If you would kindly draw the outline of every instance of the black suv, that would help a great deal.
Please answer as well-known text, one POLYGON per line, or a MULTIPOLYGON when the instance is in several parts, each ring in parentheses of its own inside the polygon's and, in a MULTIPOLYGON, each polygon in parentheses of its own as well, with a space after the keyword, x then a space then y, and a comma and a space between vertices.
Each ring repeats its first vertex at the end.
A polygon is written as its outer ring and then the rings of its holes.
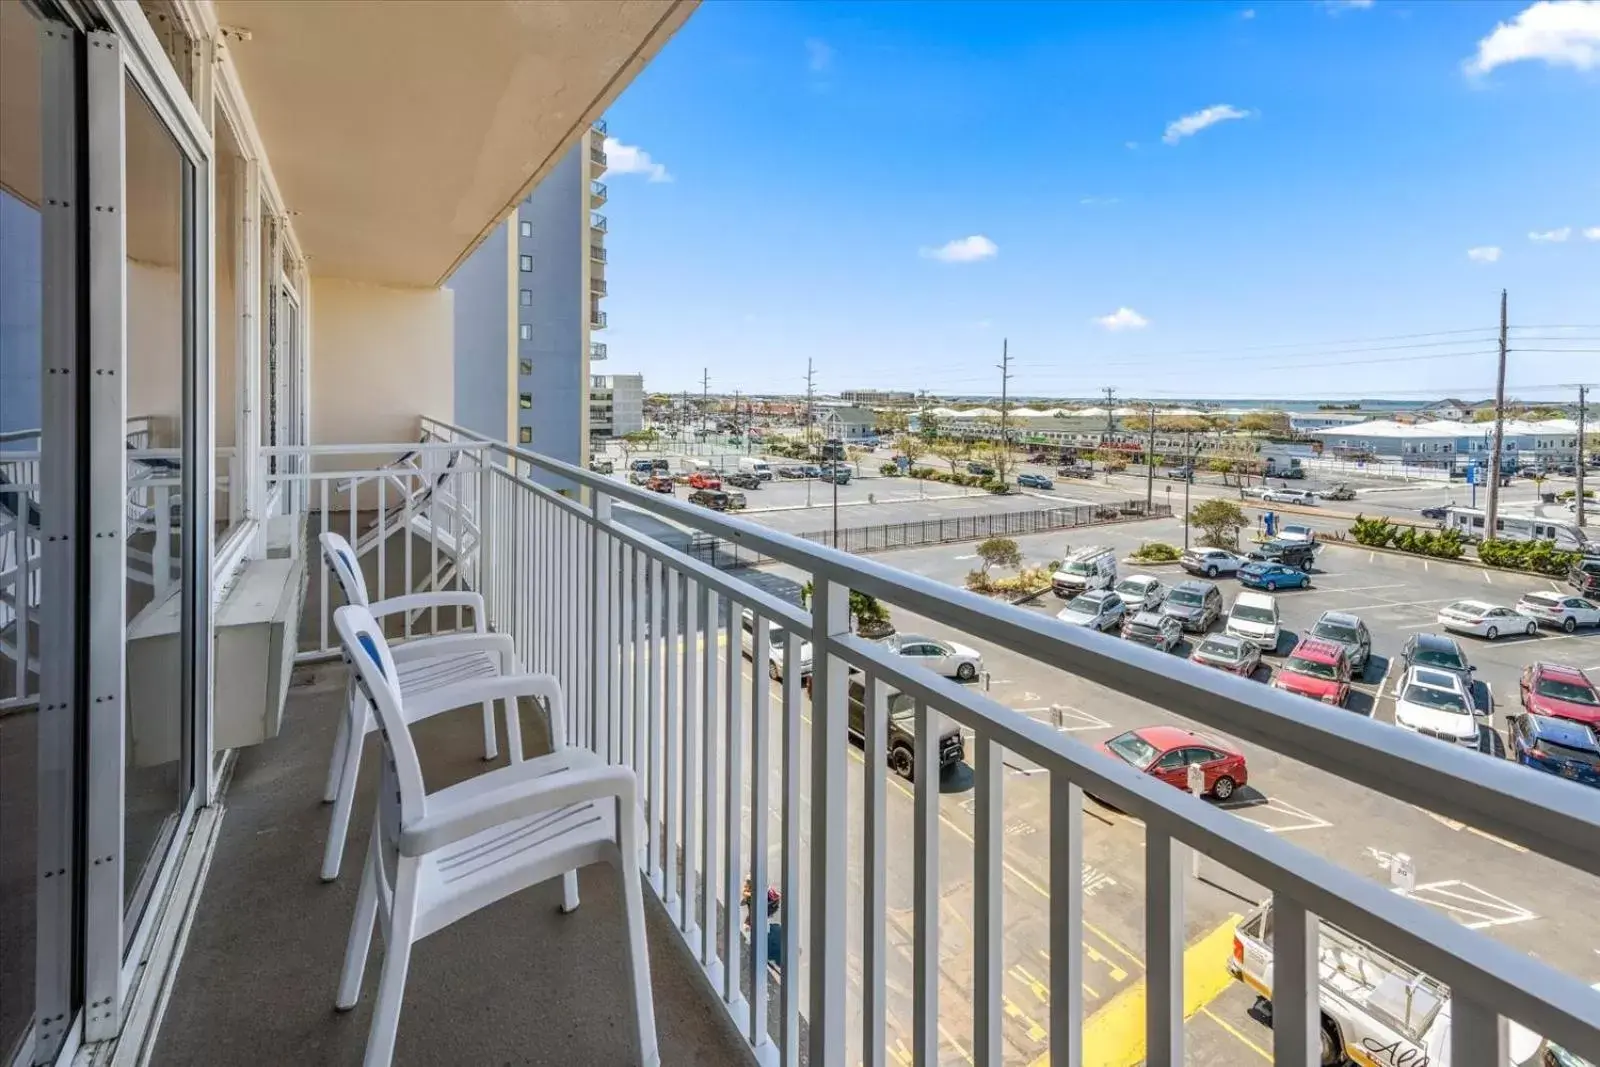
POLYGON ((1309 542, 1278 539, 1266 541, 1248 554, 1250 559, 1279 563, 1309 572, 1315 559, 1315 545, 1309 542))
POLYGON ((753 473, 740 471, 729 474, 724 477, 724 481, 728 484, 739 488, 755 490, 762 488, 762 480, 753 473))
POLYGON ((1161 613, 1177 618, 1185 631, 1205 632, 1209 626, 1221 616, 1223 608, 1223 599, 1219 589, 1213 582, 1202 580, 1185 580, 1172 587, 1160 608, 1161 613))
MULTIPOLYGON (((887 694, 887 755, 889 767, 907 780, 913 780, 915 769, 915 700, 909 695, 891 689, 887 694)), ((864 740, 865 714, 865 685, 858 677, 852 677, 849 684, 850 732, 857 738, 864 740)), ((940 770, 964 759, 964 743, 959 727, 952 723, 940 736, 938 746, 940 770)))

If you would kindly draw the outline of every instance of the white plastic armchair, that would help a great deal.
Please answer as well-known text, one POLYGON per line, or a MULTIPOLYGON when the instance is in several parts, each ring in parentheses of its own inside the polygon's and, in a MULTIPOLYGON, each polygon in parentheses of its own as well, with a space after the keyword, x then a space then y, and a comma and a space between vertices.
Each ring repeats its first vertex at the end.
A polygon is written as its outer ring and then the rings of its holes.
MULTIPOLYGON (((358 1002, 375 923, 383 924, 383 957, 364 1064, 383 1067, 392 1061, 411 951, 416 942, 485 907, 532 886, 562 876, 568 905, 576 906, 576 868, 602 862, 610 863, 622 881, 638 1063, 656 1067, 659 1063, 637 857, 643 830, 635 777, 628 768, 606 765, 593 753, 560 745, 550 755, 500 768, 428 794, 407 723, 447 698, 431 694, 409 709, 396 682, 398 667, 372 614, 357 605, 337 610, 334 621, 362 688, 374 707, 383 738, 384 760, 377 812, 336 999, 336 1009, 349 1010, 358 1002)), ((564 713, 559 686, 549 675, 521 675, 479 681, 473 689, 513 703, 521 695, 549 701, 553 730, 564 713)))

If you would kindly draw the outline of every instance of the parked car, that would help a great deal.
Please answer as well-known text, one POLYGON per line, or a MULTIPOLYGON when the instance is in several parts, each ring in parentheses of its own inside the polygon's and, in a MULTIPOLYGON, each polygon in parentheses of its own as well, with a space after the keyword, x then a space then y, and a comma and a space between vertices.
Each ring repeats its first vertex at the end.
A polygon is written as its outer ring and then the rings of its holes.
POLYGON ((1057 476, 1064 477, 1089 478, 1093 476, 1093 464, 1078 462, 1059 465, 1056 469, 1057 476))
POLYGON ((1401 728, 1473 749, 1480 748, 1479 718, 1489 713, 1487 708, 1479 708, 1474 699, 1473 685, 1468 678, 1454 671, 1418 666, 1408 669, 1396 691, 1395 724, 1401 728))
POLYGON ((718 475, 702 470, 695 470, 688 476, 688 484, 691 488, 701 490, 721 490, 722 482, 718 475))
POLYGON ((1247 555, 1251 561, 1279 563, 1292 568, 1309 571, 1315 561, 1316 547, 1311 541, 1277 539, 1275 538, 1259 545, 1247 555))
POLYGON ((819 465, 813 464, 806 464, 802 466, 803 473, 803 477, 810 478, 820 478, 822 475, 822 469, 819 465))
POLYGON ((1309 637, 1301 640, 1279 669, 1272 682, 1275 688, 1341 707, 1346 704, 1350 692, 1353 670, 1343 643, 1309 637))
POLYGON ((1537 591, 1523 595, 1516 605, 1517 612, 1545 626, 1558 627, 1571 634, 1580 626, 1600 626, 1600 605, 1585 598, 1562 593, 1537 591))
POLYGON ((1232 552, 1217 548, 1197 548, 1183 552, 1179 561, 1180 567, 1191 574, 1202 574, 1209 578, 1214 578, 1221 574, 1235 574, 1246 561, 1244 557, 1232 552))
POLYGON ((1356 496, 1356 491, 1345 483, 1338 483, 1321 492, 1322 497, 1327 500, 1344 501, 1354 500, 1356 496))
POLYGON ((1192 482, 1194 481, 1195 473, 1194 468, 1189 465, 1184 465, 1168 469, 1167 476, 1169 480, 1174 480, 1192 482))
POLYGON ((968 474, 984 477, 993 477, 996 473, 995 468, 989 464, 977 461, 969 461, 966 466, 966 470, 968 474))
MULTIPOLYGON (((776 620, 767 619, 769 629, 767 674, 774 681, 782 681, 787 654, 785 632, 776 620)), ((742 611, 742 639, 744 655, 754 656, 753 614, 749 608, 742 611)), ((812 669, 813 656, 811 643, 802 641, 799 650, 799 671, 802 685, 808 684, 812 669)))
POLYGON ((1421 633, 1410 636, 1403 647, 1401 662, 1403 674, 1418 666, 1446 670, 1468 678, 1475 669, 1468 660, 1459 643, 1449 636, 1431 633, 1421 633))
POLYGON ((1046 475, 1034 473, 1024 473, 1017 476, 1016 483, 1019 487, 1032 488, 1044 490, 1051 490, 1054 486, 1053 480, 1046 475))
POLYGON ((1494 640, 1505 634, 1521 633, 1531 636, 1537 633, 1538 623, 1511 608, 1478 600, 1463 600, 1454 602, 1439 610, 1436 617, 1438 624, 1444 629, 1494 640))
POLYGON ((1060 620, 1076 625, 1105 631, 1120 625, 1127 607, 1117 594, 1109 590, 1096 590, 1082 593, 1069 602, 1056 616, 1060 620))
POLYGON ((729 510, 729 495, 721 490, 703 489, 697 489, 688 495, 688 502, 714 510, 719 511, 729 510))
POLYGON ((1508 725, 1508 749, 1512 759, 1533 769, 1557 775, 1591 787, 1600 788, 1600 742, 1593 727, 1568 719, 1531 714, 1515 716, 1508 725))
POLYGON ((799 479, 807 477, 804 465, 787 464, 776 467, 778 476, 782 478, 799 479))
POLYGON ((1279 541, 1315 544, 1317 537, 1315 530, 1309 525, 1301 523, 1290 523, 1279 525, 1276 536, 1279 541))
POLYGON ((1193 662, 1216 668, 1246 678, 1253 676, 1261 661, 1261 651, 1254 643, 1224 634, 1207 636, 1195 646, 1189 658, 1193 662))
POLYGON ((1526 667, 1520 676, 1519 683, 1521 707, 1525 713, 1561 718, 1600 728, 1600 695, 1585 673, 1576 667, 1540 661, 1526 667))
POLYGON ((635 469, 630 471, 628 475, 628 480, 631 484, 638 485, 646 485, 652 479, 653 475, 650 469, 647 467, 643 469, 635 469))
MULTIPOLYGON (((886 741, 888 764, 893 771, 909 781, 915 778, 916 700, 907 694, 891 689, 887 695, 887 734, 886 741)), ((950 723, 941 731, 937 748, 941 769, 964 759, 964 742, 958 725, 950 723)), ((852 677, 849 684, 850 732, 855 739, 864 739, 865 723, 865 684, 858 677, 852 677)), ((936 720, 938 714, 929 712, 936 720)))
POLYGON ((674 481, 670 478, 658 474, 651 477, 647 482, 645 487, 649 490, 670 495, 675 494, 676 488, 674 481))
POLYGON ((746 471, 740 471, 729 474, 725 480, 727 484, 741 489, 756 490, 762 487, 763 479, 754 473, 746 471))
POLYGON ((1335 643, 1343 647, 1349 660, 1352 672, 1359 676, 1364 672, 1371 658, 1371 637, 1369 629, 1359 617, 1346 612, 1328 611, 1323 613, 1307 634, 1308 637, 1335 643))
MULTIPOLYGON (((1581 559, 1568 570, 1567 582, 1579 595, 1592 598, 1600 595, 1600 558, 1591 557, 1581 559)), ((1600 514, 1599 508, 1596 514, 1600 514)))
POLYGON ((1115 591, 1132 610, 1138 611, 1159 609, 1167 593, 1166 588, 1160 580, 1152 576, 1135 574, 1123 579, 1114 587, 1115 591))
POLYGON ((1187 789, 1187 769, 1190 764, 1200 764, 1204 774, 1204 791, 1219 800, 1226 800, 1248 781, 1247 765, 1243 754, 1214 738, 1174 726, 1149 726, 1128 731, 1098 746, 1101 752, 1120 759, 1137 769, 1181 789, 1187 789))
POLYGON ((1275 597, 1251 592, 1240 592, 1229 611, 1224 631, 1228 635, 1254 643, 1264 651, 1275 650, 1277 644, 1280 626, 1280 615, 1275 597))
POLYGON ((670 471, 670 466, 668 462, 665 458, 657 458, 650 461, 652 470, 663 475, 668 475, 670 471))
POLYGON ((830 463, 820 465, 816 477, 841 485, 849 483, 853 474, 852 468, 846 464, 830 463))
POLYGON ((882 642, 885 649, 897 655, 904 657, 941 675, 967 681, 975 679, 983 670, 983 661, 980 653, 970 647, 919 635, 896 633, 882 642))
POLYGON ((651 459, 634 459, 629 465, 630 472, 644 472, 648 473, 654 469, 653 462, 651 459))
POLYGON ((1202 580, 1184 580, 1168 591, 1161 605, 1161 611, 1178 619, 1185 631, 1203 632, 1223 614, 1223 600, 1220 590, 1213 582, 1202 580))
POLYGON ((1084 548, 1071 553, 1062 562, 1058 570, 1052 574, 1052 590, 1056 596, 1064 599, 1086 591, 1108 589, 1114 585, 1117 579, 1117 566, 1116 553, 1104 545, 1084 548))
POLYGON ((1242 585, 1274 591, 1280 588, 1305 588, 1310 586, 1310 577, 1306 572, 1283 564, 1263 561, 1253 561, 1240 568, 1238 572, 1238 579, 1242 585))
POLYGON ((1261 493, 1260 499, 1264 502, 1272 502, 1303 506, 1314 506, 1316 502, 1315 494, 1308 490, 1293 490, 1285 488, 1269 488, 1261 493))
POLYGON ((1120 632, 1122 638, 1163 651, 1170 651, 1182 641, 1182 625, 1176 618, 1156 611, 1143 610, 1131 615, 1125 612, 1120 632))
POLYGON ((742 510, 747 507, 747 499, 743 492, 735 490, 723 491, 726 498, 726 510, 733 511, 742 510))
POLYGON ((607 459, 597 459, 591 459, 589 466, 590 471, 605 475, 612 475, 615 471, 614 461, 607 459))

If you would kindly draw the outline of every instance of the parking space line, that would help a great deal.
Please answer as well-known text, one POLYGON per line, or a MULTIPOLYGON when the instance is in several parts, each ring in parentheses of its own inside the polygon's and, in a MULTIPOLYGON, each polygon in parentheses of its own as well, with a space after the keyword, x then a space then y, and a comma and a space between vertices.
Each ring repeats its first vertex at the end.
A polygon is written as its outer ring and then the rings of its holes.
POLYGON ((1388 584, 1361 586, 1346 588, 1340 588, 1318 585, 1317 589, 1323 592, 1344 593, 1385 589, 1406 588, 1408 583, 1390 583, 1388 584))
POLYGON ((1203 1007, 1200 1012, 1224 1029, 1229 1034, 1254 1051, 1269 1063, 1273 1062, 1273 1055, 1232 1025, 1213 1013, 1209 1007, 1203 1007))

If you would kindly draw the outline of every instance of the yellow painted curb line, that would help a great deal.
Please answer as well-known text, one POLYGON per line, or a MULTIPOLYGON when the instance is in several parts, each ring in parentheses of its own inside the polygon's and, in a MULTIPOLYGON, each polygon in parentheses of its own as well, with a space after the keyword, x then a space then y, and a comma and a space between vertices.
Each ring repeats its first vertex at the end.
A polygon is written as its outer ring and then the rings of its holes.
MULTIPOLYGON (((1140 978, 1087 1020, 1084 1026, 1082 1046, 1084 1067, 1134 1067, 1146 1059, 1146 1020, 1147 988, 1146 979, 1140 978)), ((1242 916, 1235 914, 1185 949, 1183 973, 1184 1018, 1191 1018, 1224 992, 1233 981, 1226 968, 1235 929, 1242 916)), ((1051 1056, 1047 1053, 1033 1061, 1031 1067, 1048 1067, 1051 1056)))

